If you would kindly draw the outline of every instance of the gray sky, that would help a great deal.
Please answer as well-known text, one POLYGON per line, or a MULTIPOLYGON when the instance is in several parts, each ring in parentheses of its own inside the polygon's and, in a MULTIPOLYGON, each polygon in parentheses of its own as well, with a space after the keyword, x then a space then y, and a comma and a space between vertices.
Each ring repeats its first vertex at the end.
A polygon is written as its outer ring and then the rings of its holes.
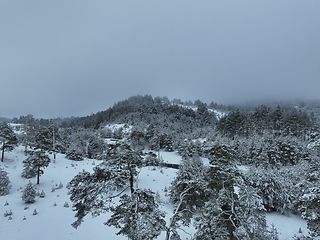
POLYGON ((247 101, 273 99, 287 100, 296 99, 319 99, 320 87, 320 1, 271 0, 265 1, 248 0, 242 1, 147 0, 109 1, 62 0, 52 1, 14 1, 0 0, 0 116, 9 117, 31 114, 38 118, 44 118, 88 115, 109 108, 115 103, 136 94, 168 97, 194 101, 198 99, 208 103, 213 102, 225 104, 241 103, 247 101))

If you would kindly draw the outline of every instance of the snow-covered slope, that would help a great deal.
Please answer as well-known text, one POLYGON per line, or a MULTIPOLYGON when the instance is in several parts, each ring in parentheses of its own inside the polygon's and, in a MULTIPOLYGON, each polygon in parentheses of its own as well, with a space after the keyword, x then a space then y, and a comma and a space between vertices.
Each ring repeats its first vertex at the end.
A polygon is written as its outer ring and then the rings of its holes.
MULTIPOLYGON (((118 230, 102 224, 109 218, 110 214, 103 214, 96 218, 87 216, 82 224, 78 229, 74 229, 70 224, 76 220, 72 209, 72 205, 67 194, 66 185, 76 174, 84 169, 89 172, 100 161, 86 159, 82 161, 78 162, 67 160, 64 155, 58 154, 55 163, 51 162, 48 168, 44 169, 44 175, 41 176, 39 185, 36 185, 36 178, 30 179, 39 192, 44 191, 46 195, 45 198, 37 197, 35 203, 26 205, 21 201, 22 190, 30 180, 21 177, 22 168, 23 168, 22 162, 26 157, 23 151, 25 147, 19 146, 12 152, 6 153, 4 163, 0 163, 0 167, 5 169, 8 172, 12 187, 11 192, 5 196, 0 196, 0 239, 20 240, 31 239, 62 240, 101 239, 127 239, 126 237, 114 235, 118 230), (3 216, 4 212, 12 210, 11 220, 3 216), (63 187, 52 192, 52 188, 57 188, 61 181, 63 187), (37 215, 33 215, 35 208, 38 213, 37 215), (64 207, 65 203, 69 203, 69 207, 64 207), (10 204, 5 206, 6 201, 10 204)), ((140 188, 149 188, 156 192, 158 192, 164 203, 162 207, 167 213, 166 219, 168 220, 172 215, 172 207, 169 203, 164 191, 170 184, 174 177, 177 170, 163 168, 147 167, 142 169, 139 175, 138 182, 140 188)), ((273 221, 280 232, 280 239, 290 239, 294 234, 298 232, 299 226, 303 231, 303 233, 307 233, 305 221, 299 218, 291 218, 281 215, 269 215, 267 220, 270 225, 273 221)), ((180 163, 180 156, 174 152, 161 152, 161 156, 165 162, 176 163, 180 163)), ((192 227, 184 229, 188 232, 193 233, 195 228, 192 227)), ((181 232, 182 239, 191 238, 186 234, 181 232)), ((166 234, 164 233, 157 238, 164 239, 166 234)))

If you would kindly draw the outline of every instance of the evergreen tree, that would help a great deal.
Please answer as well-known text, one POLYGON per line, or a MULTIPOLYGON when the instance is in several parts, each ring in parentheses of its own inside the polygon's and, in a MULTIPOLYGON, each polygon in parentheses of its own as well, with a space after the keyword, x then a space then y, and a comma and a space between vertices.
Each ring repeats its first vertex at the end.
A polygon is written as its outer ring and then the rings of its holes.
POLYGON ((261 197, 257 194, 257 190, 250 186, 249 186, 243 182, 238 185, 237 197, 235 203, 235 215, 238 222, 239 226, 235 231, 235 235, 240 239, 268 239, 268 232, 267 227, 265 209, 261 197))
POLYGON ((71 160, 79 161, 83 160, 85 155, 85 151, 83 147, 78 145, 77 143, 71 143, 69 147, 67 148, 66 153, 66 158, 70 159, 71 160))
POLYGON ((36 191, 33 186, 31 182, 29 180, 29 182, 24 189, 22 193, 22 196, 21 197, 24 203, 31 203, 35 202, 36 195, 36 191))
POLYGON ((0 122, 0 138, 2 155, 1 156, 1 162, 3 162, 4 158, 4 152, 7 151, 12 151, 18 142, 16 135, 8 124, 4 122, 0 122))
POLYGON ((8 174, 4 169, 0 168, 0 196, 3 196, 9 194, 11 188, 10 181, 8 175, 8 174))
POLYGON ((230 239, 234 239, 234 233, 236 225, 236 219, 234 205, 235 198, 234 193, 234 183, 239 175, 235 166, 234 159, 235 154, 231 147, 222 143, 218 143, 206 150, 206 154, 208 155, 210 163, 208 173, 209 178, 208 185, 211 191, 210 201, 206 205, 202 214, 202 218, 197 227, 198 228, 197 239, 202 239, 204 233, 209 231, 210 235, 209 236, 215 239, 226 239, 227 235, 230 239), (213 216, 211 220, 206 217, 209 215, 213 216), (210 229, 207 224, 212 224, 210 229))
POLYGON ((28 158, 23 161, 24 165, 24 169, 22 175, 23 176, 28 177, 32 177, 36 172, 37 180, 37 184, 39 184, 40 180, 40 176, 44 173, 43 168, 47 167, 48 166, 50 162, 50 158, 42 150, 39 150, 35 151, 30 151, 29 154, 28 158))
POLYGON ((49 127, 41 126, 38 130, 35 136, 35 141, 33 145, 33 148, 36 150, 48 151, 52 151, 53 147, 53 134, 49 127))
POLYGON ((299 210, 301 212, 301 216, 305 219, 307 220, 307 224, 308 228, 310 231, 310 235, 313 237, 319 237, 320 235, 320 189, 317 185, 317 187, 314 187, 310 188, 308 192, 303 195, 300 199, 300 203, 299 210))
POLYGON ((145 135, 143 129, 140 129, 136 127, 133 127, 133 128, 130 135, 131 145, 133 150, 142 151, 144 149, 145 145, 145 135))
POLYGON ((246 176, 251 186, 257 189, 257 192, 262 199, 263 204, 268 211, 278 211, 283 213, 288 211, 292 206, 292 202, 290 192, 291 187, 287 185, 290 184, 289 183, 285 173, 280 169, 262 168, 251 168, 246 176))
POLYGON ((107 158, 101 163, 95 167, 93 173, 85 172, 80 173, 74 177, 68 185, 70 199, 73 203, 74 210, 78 212, 76 214, 77 220, 71 225, 76 228, 81 224, 81 223, 86 215, 90 213, 94 216, 98 216, 101 212, 110 211, 110 204, 113 198, 123 195, 126 189, 130 189, 131 196, 135 191, 134 184, 136 177, 138 174, 137 168, 142 167, 142 160, 141 156, 130 148, 130 146, 124 143, 116 143, 118 144, 110 145, 107 154, 107 158))
POLYGON ((170 199, 176 208, 179 204, 179 217, 180 218, 176 217, 176 221, 181 220, 185 225, 189 225, 191 219, 195 213, 203 207, 209 196, 207 184, 207 179, 205 178, 206 170, 203 165, 202 161, 196 152, 191 158, 182 159, 177 175, 171 184, 169 192, 170 199), (184 198, 182 202, 180 202, 182 193, 184 193, 184 198))
POLYGON ((137 189, 130 195, 125 194, 120 197, 120 203, 117 207, 112 207, 111 210, 113 213, 109 220, 105 224, 109 226, 113 226, 121 230, 116 235, 124 235, 133 240, 150 240, 155 238, 160 235, 161 231, 165 231, 165 222, 164 218, 165 214, 164 212, 159 210, 159 204, 155 200, 155 194, 149 190, 145 190, 137 189))
POLYGON ((87 145, 87 155, 89 159, 97 158, 101 158, 102 155, 104 150, 105 150, 105 145, 104 140, 99 137, 95 135, 97 134, 91 134, 88 136, 87 145))

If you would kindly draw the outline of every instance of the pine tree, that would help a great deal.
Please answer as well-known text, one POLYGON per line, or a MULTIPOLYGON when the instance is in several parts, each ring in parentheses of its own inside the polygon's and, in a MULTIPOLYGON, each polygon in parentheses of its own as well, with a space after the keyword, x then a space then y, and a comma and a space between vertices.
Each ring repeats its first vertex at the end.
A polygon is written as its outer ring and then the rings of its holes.
POLYGON ((210 163, 208 173, 209 178, 208 185, 211 191, 210 199, 204 208, 201 218, 197 226, 198 232, 196 235, 198 239, 209 239, 207 238, 203 238, 205 233, 211 233, 207 236, 213 237, 215 239, 226 239, 227 236, 230 239, 234 239, 234 233, 237 227, 236 223, 235 208, 234 209, 235 201, 235 197, 234 184, 239 176, 239 174, 235 166, 234 159, 235 154, 231 147, 223 143, 218 143, 206 150, 210 163), (213 219, 208 219, 209 214, 213 219), (209 228, 208 223, 211 227, 209 228))
POLYGON ((85 151, 82 146, 80 146, 76 143, 71 143, 71 144, 66 151, 66 158, 67 158, 71 160, 79 161, 83 160, 85 155, 85 151))
POLYGON ((90 134, 88 137, 87 144, 87 154, 88 158, 92 159, 95 158, 101 158, 103 152, 105 148, 105 144, 103 140, 104 139, 102 139, 98 137, 94 134, 90 134))
POLYGON ((268 239, 268 233, 266 219, 265 209, 261 197, 257 194, 257 190, 250 186, 249 186, 243 182, 238 186, 237 197, 235 200, 235 215, 238 222, 239 226, 235 231, 235 235, 240 239, 246 239, 244 238, 253 239, 268 239))
POLYGON ((164 218, 165 214, 164 212, 159 210, 159 204, 155 200, 155 194, 151 190, 143 189, 145 190, 137 189, 130 195, 125 194, 120 197, 120 203, 117 207, 112 207, 111 210, 113 213, 109 220, 105 224, 109 226, 113 226, 121 230, 116 235, 124 235, 133 240, 150 240, 155 238, 160 235, 161 231, 165 231, 165 222, 164 218))
POLYGON ((145 135, 143 129, 137 128, 138 127, 133 127, 133 128, 130 135, 131 145, 133 150, 142 151, 144 149, 145 145, 145 135))
POLYGON ((52 151, 53 147, 53 132, 47 127, 43 127, 43 126, 39 128, 35 136, 35 141, 33 147, 35 150, 39 149, 43 151, 52 151))
POLYGON ((48 166, 50 162, 50 158, 42 150, 39 150, 35 151, 30 151, 29 154, 28 158, 23 161, 24 165, 24 169, 22 175, 23 176, 27 177, 32 176, 36 173, 37 179, 37 184, 39 184, 40 180, 40 176, 44 173, 43 168, 47 167, 48 166))
POLYGON ((76 228, 82 223, 85 216, 90 213, 94 216, 96 216, 103 212, 110 210, 110 203, 113 198, 123 195, 125 190, 129 189, 132 195, 135 191, 134 184, 136 177, 138 174, 137 168, 142 167, 142 159, 140 155, 131 149, 129 145, 123 143, 119 143, 109 146, 107 157, 104 161, 95 167, 93 173, 86 172, 82 172, 75 176, 68 185, 70 199, 73 203, 73 206, 76 212, 77 220, 71 225, 76 228))
POLYGON ((1 156, 1 162, 3 162, 4 158, 4 152, 7 151, 12 151, 17 144, 18 142, 16 135, 8 124, 4 122, 0 122, 0 138, 2 155, 1 156))
POLYGON ((191 219, 194 213, 203 207, 205 203, 208 199, 209 195, 207 191, 207 182, 205 176, 206 175, 204 166, 202 161, 196 152, 191 158, 182 159, 177 175, 171 184, 170 188, 169 193, 170 198, 176 209, 179 204, 179 219, 175 220, 181 220, 185 225, 189 225, 191 219), (180 194, 184 192, 185 195, 182 203, 180 203, 180 194))
POLYGON ((309 230, 312 237, 319 237, 320 235, 320 189, 318 186, 309 189, 308 193, 306 193, 300 198, 300 202, 299 211, 301 212, 301 216, 305 219, 307 220, 307 225, 309 230))
POLYGON ((26 203, 31 203, 35 202, 36 195, 36 191, 33 187, 32 183, 29 180, 29 183, 28 183, 23 191, 22 195, 21 197, 25 204, 26 203))
POLYGON ((8 174, 4 169, 0 168, 0 196, 3 196, 9 194, 11 188, 10 181, 8 175, 8 174))
POLYGON ((280 170, 268 168, 252 168, 246 176, 251 186, 257 189, 258 194, 262 198, 263 204, 268 211, 278 211, 283 213, 288 211, 292 206, 292 202, 290 196, 290 186, 288 186, 288 180, 283 172, 280 170))

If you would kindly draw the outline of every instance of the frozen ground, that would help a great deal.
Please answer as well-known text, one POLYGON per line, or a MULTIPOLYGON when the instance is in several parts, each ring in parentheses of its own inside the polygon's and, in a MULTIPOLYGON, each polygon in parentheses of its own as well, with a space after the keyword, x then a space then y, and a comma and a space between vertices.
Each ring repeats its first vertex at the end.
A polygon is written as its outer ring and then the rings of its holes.
MULTIPOLYGON (((6 153, 4 163, 0 163, 0 167, 5 169, 8 172, 12 187, 10 194, 5 196, 0 196, 0 239, 15 240, 36 239, 57 240, 70 240, 93 239, 97 240, 104 239, 128 239, 123 236, 116 236, 116 229, 103 225, 110 215, 104 214, 96 218, 89 216, 86 217, 84 223, 77 229, 71 228, 71 223, 75 221, 74 214, 71 207, 72 205, 67 194, 66 185, 76 174, 84 169, 90 171, 100 161, 86 159, 80 162, 72 161, 65 159, 64 155, 58 154, 55 164, 53 162, 44 170, 44 174, 40 179, 40 185, 35 185, 39 192, 44 191, 46 195, 44 199, 37 197, 34 204, 25 205, 21 199, 21 192, 30 179, 25 179, 20 176, 22 171, 22 161, 26 158, 23 151, 25 149, 21 146, 16 148, 13 152, 6 153), (11 210, 13 214, 11 220, 3 216, 4 212, 11 210), (63 188, 52 191, 53 186, 57 187, 61 181, 63 188), (32 215, 36 208, 38 215, 32 215), (64 207, 66 201, 70 207, 64 207), (4 206, 7 201, 10 205, 4 206)), ((163 208, 167 213, 167 221, 171 216, 172 210, 172 206, 168 203, 168 199, 165 195, 164 188, 169 186, 175 175, 176 170, 172 169, 148 167, 142 169, 139 176, 138 183, 140 188, 149 188, 156 192, 158 191, 163 201, 163 208)), ((305 235, 307 232, 305 221, 296 216, 286 216, 279 214, 268 214, 267 220, 269 224, 274 223, 280 235, 280 240, 289 239, 301 228, 305 235)), ((176 153, 161 152, 161 155, 165 162, 176 163, 180 163, 180 156, 176 153)), ((184 229, 190 233, 194 232, 194 228, 184 229)), ((186 234, 182 234, 182 239, 191 238, 186 234)), ((157 239, 165 239, 164 233, 157 239)), ((32 183, 36 183, 36 179, 32 178, 32 183)))

